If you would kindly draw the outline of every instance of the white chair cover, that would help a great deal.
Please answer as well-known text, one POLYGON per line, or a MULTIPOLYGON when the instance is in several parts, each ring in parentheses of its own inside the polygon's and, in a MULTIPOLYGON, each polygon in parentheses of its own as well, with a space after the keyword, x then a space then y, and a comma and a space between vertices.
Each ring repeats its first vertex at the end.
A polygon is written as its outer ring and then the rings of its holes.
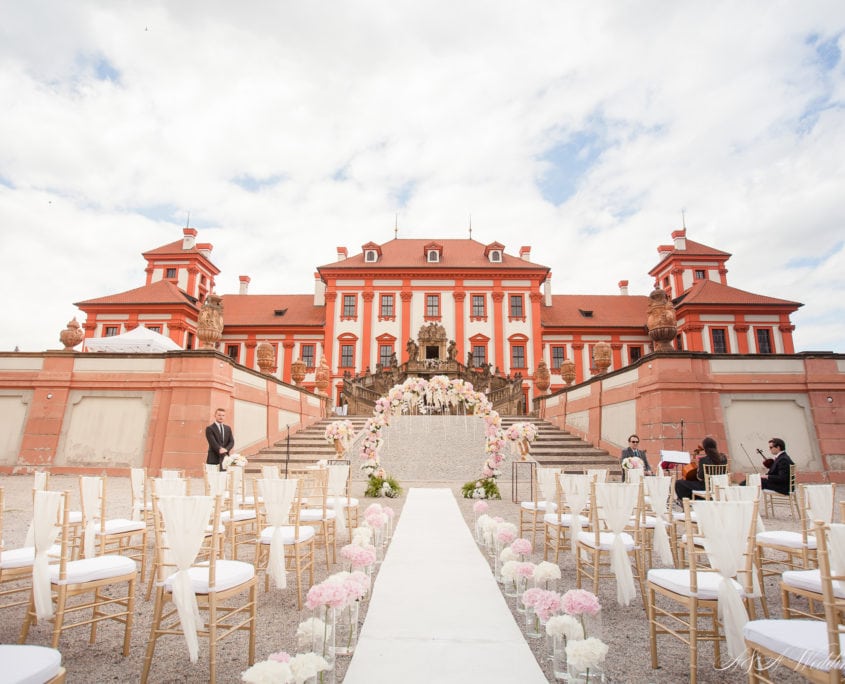
POLYGON ((222 471, 216 470, 216 471, 208 473, 209 493, 212 496, 224 496, 228 493, 229 479, 229 471, 222 471))
POLYGON ((203 542, 214 504, 214 498, 205 496, 165 496, 159 498, 158 504, 164 523, 170 554, 178 569, 171 577, 173 601, 176 606, 187 645, 191 662, 198 662, 198 644, 197 627, 201 622, 195 591, 188 570, 194 562, 203 542))
MULTIPOLYGON (((760 490, 747 486, 733 485, 729 486, 722 489, 722 496, 724 501, 759 501, 760 490)), ((757 533, 764 532, 765 527, 758 507, 757 528, 757 533)))
POLYGON ((216 464, 205 464, 204 466, 206 474, 211 475, 216 474, 214 473, 220 472, 220 467, 216 464))
POLYGON ((746 501, 696 501, 692 504, 701 533, 704 537, 704 546, 712 565, 722 577, 718 589, 718 614, 724 626, 727 648, 731 659, 738 659, 745 651, 743 628, 748 621, 748 615, 740 593, 732 580, 743 568, 743 557, 753 525, 752 516, 754 504, 746 501))
POLYGON ((290 526, 290 512, 296 493, 298 479, 262 479, 258 482, 260 494, 263 499, 268 523, 273 529, 269 553, 268 572, 278 588, 286 588, 286 576, 284 542, 284 528, 290 526))
POLYGON ((82 503, 86 518, 83 540, 83 553, 85 558, 92 558, 95 554, 95 543, 97 527, 100 522, 100 508, 102 492, 102 478, 94 476, 82 476, 81 481, 81 493, 82 503))
POLYGON ((133 499, 132 504, 132 520, 142 520, 144 507, 145 503, 144 498, 144 486, 145 472, 143 468, 131 468, 130 473, 131 487, 133 499))
POLYGON ((170 479, 156 478, 154 483, 155 489, 155 494, 160 497, 163 496, 185 496, 187 492, 187 481, 181 478, 172 478, 170 479))
POLYGON ((653 546, 659 560, 664 567, 675 567, 666 526, 667 504, 670 490, 671 478, 657 476, 659 477, 646 477, 643 481, 649 499, 650 505, 657 519, 655 523, 653 535, 653 546))
POLYGON ((55 542, 59 530, 56 525, 60 508, 63 504, 64 496, 63 492, 45 491, 36 491, 34 501, 33 521, 35 553, 34 557, 32 583, 34 605, 37 618, 44 619, 51 618, 54 614, 52 596, 48 554, 50 548, 55 542))
POLYGON ((804 490, 811 520, 807 523, 811 525, 814 521, 819 520, 829 523, 833 521, 834 501, 832 485, 805 485, 804 490))
POLYGON ((607 469, 587 469, 587 474, 590 479, 595 478, 596 483, 602 483, 606 482, 607 474, 607 469))
POLYGON ((644 470, 637 468, 631 469, 625 469, 625 482, 632 484, 638 484, 643 478, 644 470))
POLYGON ((161 479, 169 480, 174 479, 179 479, 181 476, 180 471, 172 469, 161 469, 161 479))
MULTIPOLYGON (((33 489, 35 491, 42 491, 46 489, 47 485, 48 473, 45 471, 36 471, 34 474, 33 489)), ((32 521, 30 521, 25 538, 24 547, 29 547, 34 546, 34 529, 32 521)))
POLYGON ((280 479, 279 470, 277 465, 262 465, 261 467, 262 479, 280 479))
POLYGON ((720 490, 727 488, 730 484, 730 476, 727 474, 717 474, 709 476, 711 492, 715 493, 717 489, 720 490))
MULTIPOLYGON (((570 524, 571 552, 574 558, 577 554, 577 538, 582 528, 581 519, 581 513, 585 509, 590 493, 590 476, 586 474, 570 474, 564 473, 559 476, 565 500, 571 515, 570 524)), ((562 514, 562 510, 557 513, 562 514)))
POLYGON ((747 474, 746 481, 746 487, 753 487, 760 491, 761 488, 762 481, 761 474, 758 472, 747 474))
POLYGON ((327 486, 328 496, 333 497, 333 506, 336 516, 336 527, 339 532, 345 533, 347 528, 345 517, 345 507, 344 502, 347 495, 347 482, 349 477, 350 465, 337 464, 328 466, 328 482, 327 486))
POLYGON ((610 564, 617 581, 617 600, 620 605, 628 606, 637 593, 629 558, 621 535, 635 510, 639 493, 639 485, 630 483, 597 483, 595 487, 596 495, 596 504, 601 512, 600 516, 614 536, 610 553, 610 564))
POLYGON ((552 508, 548 504, 554 501, 556 494, 556 485, 555 474, 560 470, 555 468, 548 468, 538 467, 536 472, 539 491, 543 501, 547 503, 546 511, 551 512, 552 508))

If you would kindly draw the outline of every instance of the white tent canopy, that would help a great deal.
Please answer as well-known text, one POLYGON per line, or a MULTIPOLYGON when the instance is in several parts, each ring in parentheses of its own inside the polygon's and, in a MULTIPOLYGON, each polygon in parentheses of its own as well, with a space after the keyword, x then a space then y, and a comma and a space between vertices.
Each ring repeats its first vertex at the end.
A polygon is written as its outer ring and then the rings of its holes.
POLYGON ((94 352, 148 353, 156 353, 177 350, 181 350, 180 346, 170 338, 148 329, 143 326, 139 326, 121 335, 95 338, 91 338, 85 341, 84 347, 87 351, 94 352))

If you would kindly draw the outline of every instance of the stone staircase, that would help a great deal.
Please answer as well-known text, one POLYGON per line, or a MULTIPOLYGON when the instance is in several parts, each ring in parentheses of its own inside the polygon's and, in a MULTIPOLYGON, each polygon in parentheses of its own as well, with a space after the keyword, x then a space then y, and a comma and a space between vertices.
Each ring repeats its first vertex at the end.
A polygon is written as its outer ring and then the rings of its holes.
POLYGON ((506 429, 512 424, 518 422, 529 422, 534 424, 539 432, 537 438, 531 445, 531 455, 541 467, 557 467, 575 470, 582 468, 609 468, 611 475, 615 474, 621 477, 620 460, 605 450, 597 448, 592 445, 544 420, 527 416, 518 416, 506 417, 502 416, 502 429, 506 429))
POLYGON ((260 472, 261 465, 268 464, 282 464, 289 462, 291 466, 300 467, 304 465, 310 465, 320 460, 327 460, 337 458, 334 446, 326 441, 324 436, 327 425, 332 422, 346 420, 352 422, 356 435, 362 430, 367 419, 363 416, 350 416, 345 418, 337 417, 322 420, 301 431, 291 434, 288 447, 287 440, 282 440, 250 457, 247 467, 247 472, 260 472))
MULTIPOLYGON (((618 458, 601 449, 595 447, 546 421, 528 416, 502 416, 502 425, 504 429, 516 422, 531 422, 538 428, 538 437, 531 446, 531 455, 540 466, 561 467, 573 470, 608 467, 613 475, 621 476, 618 458)), ((345 418, 337 417, 322 420, 303 430, 291 435, 289 445, 283 440, 250 457, 247 471, 258 473, 262 464, 282 464, 286 462, 295 467, 312 464, 317 461, 336 458, 335 448, 324 439, 327 424, 339 420, 351 420, 357 436, 364 427, 367 416, 349 416, 345 418)), ((357 458, 357 450, 354 446, 350 451, 353 461, 357 458)), ((473 456, 473 463, 481 457, 473 456)))

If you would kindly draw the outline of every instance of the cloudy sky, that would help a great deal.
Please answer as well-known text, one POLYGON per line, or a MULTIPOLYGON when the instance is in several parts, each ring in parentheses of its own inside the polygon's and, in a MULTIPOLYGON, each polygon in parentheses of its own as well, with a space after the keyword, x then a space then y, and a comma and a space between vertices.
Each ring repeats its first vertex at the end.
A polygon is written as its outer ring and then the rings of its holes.
POLYGON ((667 243, 686 212, 687 237, 731 253, 728 278, 733 287, 805 303, 795 316, 797 350, 845 350, 845 2, 825 2, 439 2, 376 1, 362 2, 85 2, 0 0, 0 241, 2 245, 0 350, 59 348, 58 333, 77 311, 72 303, 144 284, 142 251, 180 238, 188 213, 201 241, 213 242, 219 293, 237 293, 239 274, 251 276, 250 293, 311 293, 315 266, 333 261, 339 244, 356 254, 364 242, 390 240, 397 216, 400 238, 465 238, 471 215, 473 237, 484 243, 500 240, 511 255, 531 244, 533 260, 553 268, 553 292, 614 294, 620 279, 629 279, 632 294, 648 294, 658 244, 667 243))

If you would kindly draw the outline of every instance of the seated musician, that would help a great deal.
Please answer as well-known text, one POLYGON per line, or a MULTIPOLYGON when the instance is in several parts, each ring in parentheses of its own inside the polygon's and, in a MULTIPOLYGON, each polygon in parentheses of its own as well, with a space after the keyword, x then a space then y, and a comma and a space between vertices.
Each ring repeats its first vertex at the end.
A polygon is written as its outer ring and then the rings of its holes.
POLYGON ((727 456, 719 451, 716 440, 711 437, 706 437, 702 442, 703 452, 703 456, 700 457, 696 471, 696 476, 695 480, 685 479, 676 480, 675 487, 677 499, 692 498, 692 492, 705 490, 704 470, 703 465, 723 465, 727 463, 727 456))

